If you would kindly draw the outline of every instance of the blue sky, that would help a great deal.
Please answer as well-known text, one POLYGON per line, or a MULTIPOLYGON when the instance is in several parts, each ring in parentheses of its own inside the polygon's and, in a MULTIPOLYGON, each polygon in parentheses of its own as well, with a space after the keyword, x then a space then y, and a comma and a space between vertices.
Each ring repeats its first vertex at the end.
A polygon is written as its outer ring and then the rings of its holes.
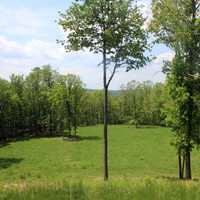
MULTIPOLYGON (((60 28, 55 22, 58 18, 58 11, 63 11, 67 9, 73 0, 71 0, 8 0, 1 0, 0 3, 0 77, 8 79, 12 73, 28 75, 32 68, 46 64, 50 64, 62 74, 73 73, 79 75, 88 88, 102 88, 102 72, 101 68, 97 66, 101 59, 101 55, 94 55, 88 52, 76 52, 66 53, 60 45, 56 43, 56 39, 63 39, 64 34, 60 28)), ((119 89, 121 85, 133 80, 141 81, 150 80, 154 82, 164 81, 164 76, 161 72, 162 62, 167 59, 171 59, 173 55, 169 49, 162 45, 156 45, 153 50, 153 55, 157 56, 157 59, 142 69, 136 71, 132 71, 128 73, 121 71, 117 73, 111 85, 111 89, 119 89)), ((144 5, 143 9, 144 16, 151 17, 150 6, 150 0, 142 0, 139 2, 144 5)))

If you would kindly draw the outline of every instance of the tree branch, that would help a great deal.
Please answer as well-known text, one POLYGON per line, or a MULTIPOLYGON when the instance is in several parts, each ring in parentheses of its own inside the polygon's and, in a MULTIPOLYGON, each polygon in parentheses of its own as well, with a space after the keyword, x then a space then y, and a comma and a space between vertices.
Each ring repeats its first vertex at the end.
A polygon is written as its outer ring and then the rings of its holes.
MULTIPOLYGON (((196 9, 197 12, 200 7, 200 4, 197 4, 196 9)), ((198 3, 198 2, 197 1, 197 3, 198 3)))
POLYGON ((118 67, 117 63, 116 63, 111 74, 109 79, 106 85, 107 89, 109 87, 110 83, 112 80, 116 72, 117 67, 118 67))

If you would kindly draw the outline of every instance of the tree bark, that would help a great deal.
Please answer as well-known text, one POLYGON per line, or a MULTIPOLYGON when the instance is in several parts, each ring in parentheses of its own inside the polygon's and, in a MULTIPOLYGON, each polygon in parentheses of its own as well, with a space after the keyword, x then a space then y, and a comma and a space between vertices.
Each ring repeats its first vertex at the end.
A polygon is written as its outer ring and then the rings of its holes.
POLYGON ((74 121, 74 134, 76 137, 77 133, 77 112, 75 108, 74 113, 74 119, 73 117, 74 121))
POLYGON ((107 74, 106 57, 106 50, 104 47, 103 56, 103 76, 104 92, 104 179, 105 181, 108 180, 109 175, 108 172, 108 95, 107 78, 107 74))
POLYGON ((178 156, 179 172, 179 179, 183 179, 182 166, 182 159, 180 153, 178 156))
POLYGON ((185 161, 185 156, 181 156, 180 152, 178 156, 179 171, 179 179, 184 179, 184 175, 185 161))
POLYGON ((185 162, 186 160, 185 165, 186 163, 185 174, 187 180, 188 178, 188 180, 192 179, 191 170, 191 161, 190 150, 188 150, 186 151, 185 162))
POLYGON ((67 100, 66 104, 67 103, 68 117, 68 130, 69 132, 68 133, 70 137, 71 135, 71 121, 72 115, 70 105, 70 104, 67 100))

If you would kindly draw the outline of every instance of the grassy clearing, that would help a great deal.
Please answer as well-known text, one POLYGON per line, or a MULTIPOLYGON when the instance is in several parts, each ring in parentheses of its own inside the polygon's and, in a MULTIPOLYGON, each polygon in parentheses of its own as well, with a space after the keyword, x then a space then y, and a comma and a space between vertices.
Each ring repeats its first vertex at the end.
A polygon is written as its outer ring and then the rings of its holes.
POLYGON ((13 142, 0 147, 0 200, 47 200, 45 199, 54 200, 114 200, 147 200, 198 200, 200 195, 199 169, 200 163, 200 156, 198 151, 194 151, 192 155, 193 165, 193 175, 198 181, 186 182, 181 182, 176 179, 177 175, 177 163, 175 149, 170 145, 171 133, 169 129, 156 127, 148 128, 141 128, 137 129, 130 126, 109 126, 110 142, 110 163, 111 181, 105 184, 102 180, 102 126, 96 126, 94 127, 85 127, 80 129, 79 134, 84 138, 80 141, 72 142, 62 140, 62 138, 42 138, 13 142))
POLYGON ((190 182, 191 183, 184 182, 170 181, 147 179, 135 179, 135 181, 115 181, 104 183, 101 181, 94 182, 74 183, 67 183, 52 185, 29 186, 28 188, 7 190, 0 194, 0 200, 39 200, 95 200, 158 200, 199 200, 200 190, 200 183, 190 182))
MULTIPOLYGON (((93 127, 88 127, 80 128, 79 133, 83 138, 83 140, 76 142, 63 141, 62 138, 44 138, 27 140, 10 143, 0 147, 0 185, 25 182, 49 182, 64 181, 74 179, 82 180, 85 179, 101 179, 102 175, 102 126, 95 126, 93 127)), ((165 128, 142 128, 136 129, 130 126, 109 126, 110 142, 110 171, 112 179, 124 178, 149 177, 159 178, 162 177, 168 178, 177 176, 177 163, 175 150, 170 144, 171 134, 169 129, 165 128)), ((199 165, 200 166, 200 153, 196 151, 192 154, 193 166, 193 176, 199 179, 200 175, 199 165)))

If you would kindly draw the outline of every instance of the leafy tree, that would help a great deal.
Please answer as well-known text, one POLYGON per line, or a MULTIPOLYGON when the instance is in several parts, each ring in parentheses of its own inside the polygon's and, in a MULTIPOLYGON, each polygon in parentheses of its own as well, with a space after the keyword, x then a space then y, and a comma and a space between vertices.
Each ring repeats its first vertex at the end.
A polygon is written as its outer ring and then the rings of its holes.
POLYGON ((72 129, 74 129, 74 133, 75 137, 77 133, 77 128, 79 124, 80 108, 84 91, 84 86, 82 82, 78 76, 70 74, 66 75, 67 76, 61 75, 59 76, 57 82, 55 83, 53 88, 49 97, 54 115, 54 118, 56 125, 53 127, 56 128, 56 132, 64 132, 65 128, 69 129, 68 130, 68 135, 71 136, 72 134, 72 129))
POLYGON ((64 13, 60 13, 60 18, 59 23, 67 34, 66 40, 60 41, 67 51, 75 50, 75 51, 87 48, 89 51, 102 54, 103 77, 104 93, 104 179, 108 180, 108 127, 108 88, 117 70, 121 67, 125 67, 127 71, 133 69, 137 69, 145 65, 149 58, 143 55, 144 53, 149 47, 147 43, 147 33, 143 28, 144 20, 138 8, 133 0, 87 0, 75 3, 64 13), (111 74, 108 74, 108 68, 111 68, 111 74))
POLYGON ((195 143, 199 144, 199 135, 198 110, 198 105, 195 99, 199 94, 198 82, 199 82, 200 58, 199 53, 200 49, 199 14, 200 3, 199 0, 155 0, 152 2, 153 18, 151 28, 157 38, 157 42, 163 43, 175 51, 175 56, 173 61, 165 64, 165 70, 168 74, 168 83, 170 94, 173 100, 174 107, 172 112, 171 123, 175 132, 176 140, 174 143, 177 148, 179 163, 179 172, 180 178, 183 178, 183 173, 184 165, 185 163, 185 175, 186 179, 192 179, 191 170, 191 161, 190 154, 195 143))
POLYGON ((34 68, 32 72, 26 77, 25 84, 25 100, 27 107, 27 112, 29 113, 28 122, 27 122, 31 128, 31 132, 32 131, 34 135, 39 136, 41 132, 46 132, 47 128, 48 127, 51 120, 51 114, 49 111, 49 107, 50 107, 48 99, 49 92, 52 87, 53 81, 54 72, 51 70, 50 66, 43 66, 42 68, 36 67, 38 68, 34 68))

